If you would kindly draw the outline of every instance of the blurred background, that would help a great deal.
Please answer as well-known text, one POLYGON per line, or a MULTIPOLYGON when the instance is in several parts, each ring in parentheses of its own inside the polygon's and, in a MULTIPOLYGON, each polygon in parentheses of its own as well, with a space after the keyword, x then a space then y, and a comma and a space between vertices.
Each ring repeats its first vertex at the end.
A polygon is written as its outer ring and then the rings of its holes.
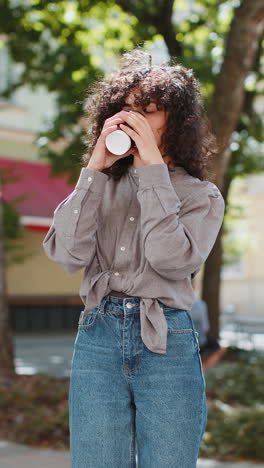
POLYGON ((157 0, 81 1, 2 0, 0 6, 0 170, 1 191, 0 212, 0 378, 0 413, 5 410, 5 423, 0 431, 0 437, 29 445, 68 448, 67 403, 67 388, 75 336, 82 303, 78 294, 83 271, 70 275, 46 257, 41 244, 51 224, 55 208, 73 190, 81 169, 80 158, 85 149, 82 139, 85 132, 84 108, 87 88, 114 69, 121 54, 137 46, 141 47, 152 55, 154 63, 161 63, 175 56, 179 63, 193 69, 201 85, 201 91, 221 152, 214 163, 212 179, 218 186, 226 201, 225 220, 215 245, 197 281, 197 294, 206 306, 209 326, 205 333, 216 346, 202 356, 208 388, 209 420, 201 449, 201 456, 224 460, 248 459, 260 461, 264 458, 260 440, 264 434, 262 386, 263 382, 264 284, 264 216, 264 145, 263 141, 264 75, 263 33, 264 27, 264 0, 234 0, 157 0), (42 410, 33 419, 29 412, 35 405, 42 410))

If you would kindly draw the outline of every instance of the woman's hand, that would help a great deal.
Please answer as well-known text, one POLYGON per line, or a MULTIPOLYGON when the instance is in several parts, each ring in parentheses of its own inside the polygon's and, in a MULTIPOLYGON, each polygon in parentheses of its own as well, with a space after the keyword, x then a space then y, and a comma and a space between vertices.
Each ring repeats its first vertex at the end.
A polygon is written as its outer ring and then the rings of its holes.
POLYGON ((99 171, 100 171, 111 166, 118 160, 136 152, 135 148, 130 149, 125 153, 121 155, 114 155, 108 151, 105 144, 105 140, 107 135, 113 132, 118 129, 118 125, 125 121, 121 114, 123 112, 119 112, 106 120, 100 135, 97 141, 90 159, 88 165, 85 167, 99 171))
POLYGON ((155 137, 151 128, 147 120, 143 115, 138 112, 128 111, 121 111, 119 114, 125 122, 131 126, 129 127, 121 123, 120 128, 130 136, 134 141, 143 165, 155 164, 160 163, 164 163, 163 158, 159 150, 155 137))

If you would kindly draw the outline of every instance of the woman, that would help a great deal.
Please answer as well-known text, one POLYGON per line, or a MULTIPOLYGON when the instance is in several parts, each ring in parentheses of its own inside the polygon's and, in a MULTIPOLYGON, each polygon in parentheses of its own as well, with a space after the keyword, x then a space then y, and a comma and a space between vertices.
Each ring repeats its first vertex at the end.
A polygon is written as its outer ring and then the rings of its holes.
POLYGON ((83 158, 83 166, 75 190, 56 208, 52 225, 43 242, 46 255, 71 274, 85 266, 80 294, 85 306, 80 315, 72 362, 69 397, 71 466, 75 468, 173 468, 195 468, 207 416, 205 380, 202 370, 197 334, 189 312, 195 299, 191 280, 201 268, 212 248, 223 220, 224 201, 217 187, 206 179, 209 162, 214 150, 214 140, 210 132, 200 99, 198 84, 191 71, 179 65, 152 66, 148 55, 137 50, 125 55, 118 71, 93 89, 87 108, 89 114, 88 153, 83 158), (106 148, 105 138, 118 128, 127 133, 135 143, 134 147, 121 156, 112 155, 106 148))

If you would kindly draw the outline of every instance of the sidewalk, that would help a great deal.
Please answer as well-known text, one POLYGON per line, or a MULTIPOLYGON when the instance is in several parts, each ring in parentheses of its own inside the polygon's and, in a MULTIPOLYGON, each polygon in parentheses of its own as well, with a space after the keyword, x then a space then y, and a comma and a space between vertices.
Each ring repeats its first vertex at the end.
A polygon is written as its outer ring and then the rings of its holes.
MULTIPOLYGON (((34 449, 26 446, 20 445, 5 441, 0 441, 0 467, 3 468, 27 468, 70 468, 69 453, 68 451, 62 451, 47 449, 34 449)), ((197 468, 264 468, 264 464, 218 462, 213 460, 205 459, 199 459, 198 461, 197 468)))

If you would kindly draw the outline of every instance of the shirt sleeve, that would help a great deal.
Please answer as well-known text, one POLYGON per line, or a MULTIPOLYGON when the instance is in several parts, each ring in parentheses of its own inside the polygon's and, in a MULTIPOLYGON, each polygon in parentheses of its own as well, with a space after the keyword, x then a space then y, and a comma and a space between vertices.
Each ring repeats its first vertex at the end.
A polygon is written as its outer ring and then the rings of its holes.
POLYGON ((171 182, 167 164, 160 164, 142 166, 136 170, 140 176, 137 197, 141 207, 141 231, 146 258, 154 270, 163 277, 173 280, 181 280, 199 271, 211 251, 223 221, 225 204, 222 195, 216 186, 208 181, 192 192, 181 202, 177 193, 171 182))
POLYGON ((43 241, 44 250, 47 256, 68 272, 72 273, 85 266, 89 266, 93 260, 96 250, 97 214, 98 207, 101 201, 105 186, 108 176, 101 172, 86 168, 82 168, 78 181, 73 192, 55 208, 52 224, 43 241))

